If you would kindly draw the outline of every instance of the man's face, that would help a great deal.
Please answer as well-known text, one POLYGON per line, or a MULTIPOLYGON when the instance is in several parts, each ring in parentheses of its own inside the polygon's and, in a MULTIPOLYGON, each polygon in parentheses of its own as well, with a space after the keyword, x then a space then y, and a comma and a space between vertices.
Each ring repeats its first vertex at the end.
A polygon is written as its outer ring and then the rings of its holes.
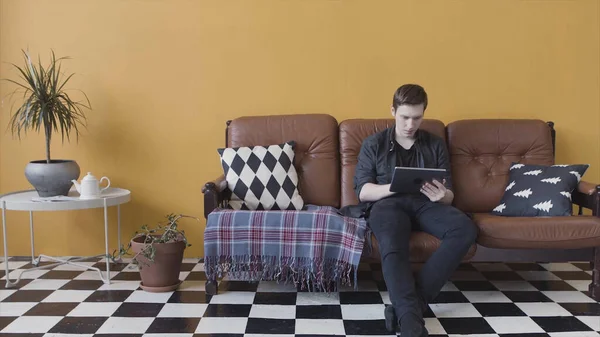
POLYGON ((392 107, 391 111, 396 121, 396 130, 399 136, 406 137, 413 137, 416 131, 418 130, 423 119, 424 109, 423 103, 418 105, 402 105, 395 109, 392 107))

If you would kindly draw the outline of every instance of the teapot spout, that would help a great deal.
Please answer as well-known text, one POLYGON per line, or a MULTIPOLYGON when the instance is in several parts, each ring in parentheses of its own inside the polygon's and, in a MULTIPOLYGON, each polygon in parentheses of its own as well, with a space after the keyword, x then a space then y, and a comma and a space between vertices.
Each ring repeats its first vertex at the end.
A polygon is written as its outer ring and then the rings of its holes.
POLYGON ((72 182, 74 185, 78 193, 81 193, 81 186, 76 180, 72 180, 72 182))

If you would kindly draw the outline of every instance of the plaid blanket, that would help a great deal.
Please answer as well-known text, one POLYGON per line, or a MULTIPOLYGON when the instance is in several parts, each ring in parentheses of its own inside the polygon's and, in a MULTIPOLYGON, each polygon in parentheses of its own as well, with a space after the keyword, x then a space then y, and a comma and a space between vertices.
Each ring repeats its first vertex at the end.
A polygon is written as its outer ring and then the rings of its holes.
POLYGON ((212 279, 221 278, 225 272, 231 279, 251 281, 266 280, 291 281, 303 288, 318 289, 328 292, 332 283, 356 286, 356 273, 361 256, 367 231, 366 220, 342 216, 335 207, 308 205, 302 211, 279 210, 259 211, 217 209, 209 214, 204 235, 204 247, 205 251, 204 266, 207 278, 212 279))

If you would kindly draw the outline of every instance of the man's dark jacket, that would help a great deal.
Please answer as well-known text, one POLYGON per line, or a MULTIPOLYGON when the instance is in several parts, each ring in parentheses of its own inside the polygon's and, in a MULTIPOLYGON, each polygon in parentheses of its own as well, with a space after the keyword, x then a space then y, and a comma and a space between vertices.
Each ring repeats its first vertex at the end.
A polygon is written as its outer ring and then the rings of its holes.
MULTIPOLYGON (((355 192, 359 201, 359 205, 352 205, 344 207, 339 211, 344 215, 354 217, 367 217, 373 202, 361 202, 359 197, 362 189, 366 183, 382 184, 387 184, 391 183, 392 175, 398 159, 395 147, 398 146, 395 141, 395 126, 391 127, 369 136, 363 142, 357 160, 356 170, 353 182, 355 192)), ((448 149, 443 139, 435 135, 424 130, 419 129, 416 133, 415 148, 417 155, 418 166, 422 168, 445 168, 448 173, 446 177, 446 188, 452 190, 451 170, 448 149)), ((400 166, 402 166, 401 159, 400 166)))

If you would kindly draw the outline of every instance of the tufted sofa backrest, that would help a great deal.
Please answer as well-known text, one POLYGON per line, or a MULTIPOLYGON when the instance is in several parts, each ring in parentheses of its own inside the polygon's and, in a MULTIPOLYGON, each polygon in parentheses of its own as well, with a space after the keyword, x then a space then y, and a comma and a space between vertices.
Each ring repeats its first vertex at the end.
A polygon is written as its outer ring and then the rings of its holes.
MULTIPOLYGON (((250 116, 236 118, 228 123, 226 137, 227 147, 280 144, 292 140, 296 141, 295 164, 299 177, 299 190, 306 204, 333 206, 337 208, 358 203, 353 188, 353 179, 357 155, 363 140, 369 135, 394 125, 394 119, 348 119, 338 123, 334 117, 326 114, 301 114, 294 115, 250 116)), ((553 165, 554 159, 552 129, 545 121, 524 119, 474 119, 454 121, 446 125, 438 120, 424 120, 421 127, 445 139, 449 149, 455 197, 454 205, 465 212, 488 212, 497 206, 504 192, 511 163, 553 165)))
MULTIPOLYGON (((388 119, 350 119, 342 121, 339 126, 340 150, 341 178, 341 207, 358 203, 358 199, 355 192, 353 180, 359 152, 363 141, 370 135, 384 130, 395 125, 395 121, 392 117, 388 119)), ((445 125, 440 120, 430 119, 424 119, 421 125, 421 129, 428 131, 444 139, 446 138, 445 129, 445 125)))
POLYGON ((466 212, 489 212, 495 207, 501 199, 507 183, 509 171, 512 162, 519 162, 525 164, 554 165, 553 142, 551 128, 546 122, 539 120, 517 119, 473 119, 455 121, 447 124, 447 133, 451 162, 456 207, 466 212))
POLYGON ((317 205, 324 205, 339 207, 340 197, 338 122, 334 117, 326 114, 298 114, 294 115, 251 116, 237 118, 229 122, 226 134, 226 143, 228 147, 232 147, 279 144, 292 140, 296 142, 294 163, 299 179, 299 192, 302 196, 305 203, 317 205))

